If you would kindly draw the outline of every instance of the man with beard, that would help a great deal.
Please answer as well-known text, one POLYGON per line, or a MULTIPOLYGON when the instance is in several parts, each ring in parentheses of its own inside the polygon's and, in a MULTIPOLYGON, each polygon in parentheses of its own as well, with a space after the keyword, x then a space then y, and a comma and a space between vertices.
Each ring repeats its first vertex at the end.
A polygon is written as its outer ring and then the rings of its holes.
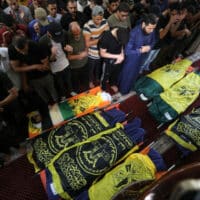
POLYGON ((151 50, 154 45, 156 41, 155 33, 155 29, 157 24, 157 20, 155 15, 151 14, 147 14, 149 15, 145 15, 140 24, 133 29, 131 30, 130 35, 129 41, 125 49, 125 59, 122 70, 120 76, 119 89, 122 94, 127 94, 138 77, 140 70, 142 62, 143 63, 147 53, 151 50))
POLYGON ((77 2, 74 0, 68 0, 66 4, 67 13, 62 16, 61 21, 60 21, 62 26, 64 30, 68 31, 69 25, 70 23, 74 21, 78 22, 81 28, 82 28, 84 24, 85 24, 87 20, 84 14, 78 11, 77 10, 77 2))

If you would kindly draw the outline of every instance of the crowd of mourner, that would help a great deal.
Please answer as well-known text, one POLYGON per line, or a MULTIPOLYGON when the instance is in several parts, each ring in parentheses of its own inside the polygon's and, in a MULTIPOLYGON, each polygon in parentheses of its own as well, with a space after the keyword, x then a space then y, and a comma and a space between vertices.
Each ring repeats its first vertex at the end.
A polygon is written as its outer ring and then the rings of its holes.
POLYGON ((124 95, 129 93, 138 77, 164 65, 172 62, 178 58, 186 57, 199 50, 200 38, 199 34, 200 24, 200 0, 194 0, 96 0, 1 0, 0 21, 0 117, 0 158, 5 157, 19 148, 20 144, 27 136, 27 113, 37 109, 44 117, 48 112, 48 107, 86 90, 99 86, 105 91, 110 90, 114 93, 124 95))

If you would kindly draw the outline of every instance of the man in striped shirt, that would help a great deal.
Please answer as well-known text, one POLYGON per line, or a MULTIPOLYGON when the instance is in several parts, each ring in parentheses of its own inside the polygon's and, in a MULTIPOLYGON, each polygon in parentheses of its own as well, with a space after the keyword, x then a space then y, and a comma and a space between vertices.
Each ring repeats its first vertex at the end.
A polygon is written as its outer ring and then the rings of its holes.
POLYGON ((90 20, 84 25, 83 32, 88 50, 88 56, 89 76, 89 87, 92 88, 94 87, 94 83, 95 81, 98 82, 100 78, 101 74, 101 61, 97 44, 101 36, 101 35, 104 31, 109 29, 109 27, 107 21, 103 18, 104 12, 103 8, 100 6, 95 6, 92 11, 92 19, 90 20))

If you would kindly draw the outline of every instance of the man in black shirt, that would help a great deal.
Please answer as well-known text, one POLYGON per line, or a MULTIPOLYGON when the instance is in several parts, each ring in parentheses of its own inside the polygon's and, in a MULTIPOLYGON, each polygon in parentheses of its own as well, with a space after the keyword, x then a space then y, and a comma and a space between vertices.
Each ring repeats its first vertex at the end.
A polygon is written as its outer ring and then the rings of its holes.
POLYGON ((24 37, 22 36, 16 36, 13 40, 13 42, 11 46, 10 45, 8 50, 11 66, 15 71, 20 72, 26 72, 23 77, 23 86, 26 91, 30 85, 38 94, 43 100, 44 102, 48 104, 53 98, 53 101, 57 101, 57 93, 54 86, 54 81, 52 75, 50 74, 48 60, 48 54, 50 50, 44 48, 35 42, 29 41, 24 37))
POLYGON ((124 28, 114 28, 114 29, 104 32, 98 43, 98 46, 100 50, 100 55, 103 59, 103 64, 102 68, 103 68, 102 72, 101 81, 101 86, 103 90, 106 90, 106 86, 108 80, 114 92, 118 92, 118 88, 117 85, 119 73, 120 72, 122 63, 124 59, 124 51, 123 49, 126 43, 128 42, 129 34, 128 30, 124 28))

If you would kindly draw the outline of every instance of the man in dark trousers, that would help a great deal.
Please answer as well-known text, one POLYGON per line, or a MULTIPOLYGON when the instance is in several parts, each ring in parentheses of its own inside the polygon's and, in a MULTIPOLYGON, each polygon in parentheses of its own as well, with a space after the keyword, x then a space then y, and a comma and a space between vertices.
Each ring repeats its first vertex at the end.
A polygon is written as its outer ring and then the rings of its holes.
POLYGON ((55 103, 58 99, 57 93, 54 86, 54 81, 49 69, 48 56, 48 50, 45 48, 43 48, 36 43, 32 41, 27 40, 27 38, 23 36, 16 36, 13 40, 12 44, 9 48, 8 50, 11 66, 13 70, 18 72, 25 73, 24 75, 23 84, 24 90, 28 90, 30 86, 33 88, 46 104, 49 104, 53 100, 55 103))
POLYGON ((104 32, 98 43, 98 44, 100 51, 100 55, 103 59, 102 73, 101 78, 101 86, 103 90, 106 90, 106 87, 108 80, 111 87, 114 92, 118 92, 118 78, 124 58, 124 48, 127 42, 128 42, 129 34, 128 30, 124 28, 112 28, 114 29, 104 32))

